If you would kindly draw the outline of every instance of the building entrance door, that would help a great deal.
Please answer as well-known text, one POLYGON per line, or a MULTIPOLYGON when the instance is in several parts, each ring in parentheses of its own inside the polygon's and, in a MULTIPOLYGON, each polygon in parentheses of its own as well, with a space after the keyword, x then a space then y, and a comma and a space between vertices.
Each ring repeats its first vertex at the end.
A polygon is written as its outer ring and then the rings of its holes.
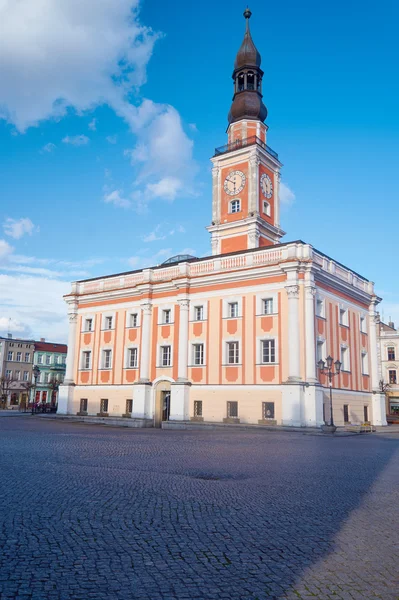
POLYGON ((162 421, 167 421, 169 420, 170 410, 170 401, 171 395, 170 391, 164 391, 161 393, 162 409, 162 421))

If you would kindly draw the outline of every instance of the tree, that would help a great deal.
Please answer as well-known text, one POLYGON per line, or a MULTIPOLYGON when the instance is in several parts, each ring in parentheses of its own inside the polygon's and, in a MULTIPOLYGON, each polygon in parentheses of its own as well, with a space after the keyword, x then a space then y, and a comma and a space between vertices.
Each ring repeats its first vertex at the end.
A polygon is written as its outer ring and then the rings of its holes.
POLYGON ((12 388, 12 384, 17 380, 13 376, 3 375, 0 378, 0 408, 5 409, 7 405, 7 399, 10 392, 12 388))

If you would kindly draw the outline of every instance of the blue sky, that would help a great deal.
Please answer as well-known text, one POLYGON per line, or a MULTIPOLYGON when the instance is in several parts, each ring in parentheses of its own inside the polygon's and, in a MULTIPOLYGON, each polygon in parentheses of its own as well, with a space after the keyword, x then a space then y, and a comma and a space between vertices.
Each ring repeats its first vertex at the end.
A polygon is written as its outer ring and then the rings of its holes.
MULTIPOLYGON (((62 297, 73 280, 157 264, 184 249, 199 256, 211 253, 207 230, 211 216, 211 179, 209 159, 215 147, 226 143, 226 122, 232 96, 232 66, 244 32, 243 3, 233 0, 204 3, 120 0, 86 0, 83 6, 76 0, 65 0, 62 11, 50 0, 5 0, 0 7, 0 20, 6 27, 0 43, 0 195, 0 335, 11 329, 16 335, 45 336, 59 342, 67 339, 67 325, 62 297)), ((399 284, 396 278, 397 182, 399 147, 397 27, 399 8, 395 1, 383 0, 378 4, 356 0, 331 3, 287 0, 276 3, 252 0, 252 35, 262 57, 264 100, 268 108, 269 145, 278 152, 284 167, 282 175, 286 190, 281 219, 287 241, 300 238, 376 282, 376 292, 384 297, 383 314, 399 320, 399 284)))

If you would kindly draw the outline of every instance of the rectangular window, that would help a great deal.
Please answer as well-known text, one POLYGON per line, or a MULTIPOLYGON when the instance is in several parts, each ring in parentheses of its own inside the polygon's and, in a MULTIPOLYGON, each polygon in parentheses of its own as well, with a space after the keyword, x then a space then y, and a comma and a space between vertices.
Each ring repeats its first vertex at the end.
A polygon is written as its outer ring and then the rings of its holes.
POLYGON ((18 369, 16 372, 15 370, 15 378, 18 382, 20 379, 21 373, 18 369))
POLYGON ((228 304, 228 314, 229 318, 234 318, 238 317, 238 302, 233 302, 228 304))
POLYGON ((16 357, 17 362, 21 362, 22 360, 22 352, 17 352, 16 357))
POLYGON ((203 319, 203 306, 196 306, 194 309, 194 317, 195 321, 202 321, 203 319))
POLYGON ((137 327, 138 321, 138 315, 137 313, 134 313, 130 314, 130 321, 129 326, 133 328, 133 327, 137 327))
POLYGON ((91 318, 89 318, 85 320, 85 331, 87 332, 91 332, 93 329, 93 319, 91 318))
POLYGON ((238 364, 239 362, 239 342, 235 341, 237 342, 228 342, 227 345, 227 363, 230 364, 238 364))
POLYGON ((162 322, 163 324, 167 324, 171 323, 171 311, 170 309, 166 309, 162 311, 162 322))
POLYGON ((194 401, 194 417, 203 417, 202 402, 201 400, 198 400, 194 401))
POLYGON ((273 314, 273 298, 263 299, 263 314, 267 315, 269 314, 273 314))
POLYGON ((40 364, 43 364, 43 356, 44 355, 40 354, 39 353, 37 361, 39 365, 40 364))
POLYGON ((275 363, 275 340, 273 339, 271 340, 264 340, 261 342, 262 346, 261 351, 262 349, 262 363, 275 363))
POLYGON ((230 204, 230 212, 234 214, 240 212, 240 200, 232 200, 230 204))
POLYGON ((91 367, 91 351, 84 351, 83 353, 82 368, 85 369, 90 369, 91 367))
POLYGON ((364 422, 367 423, 369 422, 368 413, 368 406, 366 405, 364 405, 364 422))
POLYGON ((230 418, 237 418, 238 416, 238 402, 236 401, 228 401, 227 404, 227 417, 230 418))
POLYGON ((105 319, 105 329, 110 330, 112 329, 113 323, 113 317, 111 316, 107 316, 105 319))
POLYGON ((83 413, 87 413, 88 405, 88 399, 86 398, 81 398, 80 401, 80 412, 83 413))
POLYGON ((194 344, 193 347, 193 361, 194 365, 203 365, 204 363, 204 345, 202 344, 194 344))
POLYGON ((275 417, 275 407, 274 402, 263 402, 262 405, 262 418, 263 420, 272 419, 272 421, 275 417))
POLYGON ((360 316, 360 332, 365 333, 366 333, 366 321, 365 317, 360 316))
POLYGON ((100 402, 100 412, 101 414, 105 414, 108 413, 108 399, 101 399, 100 402))
POLYGON ((8 351, 7 358, 8 361, 13 361, 13 353, 12 351, 8 351))
POLYGON ((339 313, 339 321, 341 325, 348 326, 348 310, 346 309, 340 308, 339 313))
POLYGON ((45 372, 47 373, 44 373, 44 383, 48 383, 49 381, 49 373, 45 372))
POLYGON ((12 377, 12 370, 6 370, 6 377, 7 379, 11 379, 12 377))
POLYGON ((343 371, 349 371, 349 352, 348 348, 344 347, 341 347, 341 355, 340 359, 342 366, 343 367, 341 367, 343 371))
POLYGON ((138 352, 137 348, 130 348, 128 352, 128 364, 129 368, 136 368, 138 363, 138 352))
POLYGON ((322 341, 318 340, 317 342, 316 355, 316 359, 318 363, 321 360, 325 360, 324 341, 322 341))
POLYGON ((110 369, 111 367, 111 355, 112 351, 109 349, 105 349, 107 350, 103 350, 103 359, 102 368, 105 369, 110 369))
POLYGON ((344 419, 344 423, 349 423, 349 405, 345 404, 344 406, 343 404, 344 419))
POLYGON ((316 314, 319 318, 320 317, 324 318, 325 314, 324 309, 324 302, 322 299, 318 298, 316 300, 316 314))
POLYGON ((361 362, 362 374, 367 375, 369 374, 368 367, 368 355, 366 352, 362 352, 361 357, 361 362))
POLYGON ((25 353, 25 362, 30 362, 30 353, 25 353))
POLYGON ((270 204, 265 200, 263 202, 263 213, 267 215, 268 216, 272 215, 271 214, 270 204))
POLYGON ((390 370, 388 371, 389 375, 389 383, 392 384, 396 384, 397 382, 397 377, 396 370, 390 370))
POLYGON ((51 363, 51 357, 50 355, 46 355, 46 365, 50 365, 51 363))
POLYGON ((161 366, 166 367, 172 366, 171 365, 171 346, 167 345, 169 346, 162 346, 161 349, 161 366))
POLYGON ((24 371, 23 375, 23 379, 24 381, 28 381, 29 379, 29 373, 28 371, 24 371))
POLYGON ((387 348, 388 360, 396 360, 395 357, 395 347, 389 347, 387 348))
POLYGON ((133 399, 131 398, 127 399, 126 400, 126 411, 125 409, 126 414, 130 414, 132 413, 133 405, 133 399))

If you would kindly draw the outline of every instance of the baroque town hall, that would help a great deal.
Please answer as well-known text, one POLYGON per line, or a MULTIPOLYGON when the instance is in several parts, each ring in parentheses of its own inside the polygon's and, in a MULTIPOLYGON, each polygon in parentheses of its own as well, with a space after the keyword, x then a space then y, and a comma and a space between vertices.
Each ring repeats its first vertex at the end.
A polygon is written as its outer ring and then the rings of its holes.
POLYGON ((380 395, 377 358, 376 306, 380 300, 374 293, 373 283, 302 241, 281 242, 279 188, 281 163, 278 154, 267 145, 266 107, 262 98, 261 57, 253 42, 249 27, 250 12, 245 10, 246 31, 234 65, 234 97, 228 117, 228 139, 226 145, 216 150, 212 160, 213 193, 210 231, 212 255, 205 258, 177 256, 156 267, 72 283, 72 292, 66 296, 70 324, 65 384, 60 389, 58 413, 131 417, 137 426, 159 426, 165 421, 232 422, 297 426, 319 426, 329 419, 329 391, 326 376, 318 372, 317 361, 330 355, 342 363, 341 373, 334 379, 333 407, 335 423, 371 421, 375 425, 386 425, 384 396, 380 395))

